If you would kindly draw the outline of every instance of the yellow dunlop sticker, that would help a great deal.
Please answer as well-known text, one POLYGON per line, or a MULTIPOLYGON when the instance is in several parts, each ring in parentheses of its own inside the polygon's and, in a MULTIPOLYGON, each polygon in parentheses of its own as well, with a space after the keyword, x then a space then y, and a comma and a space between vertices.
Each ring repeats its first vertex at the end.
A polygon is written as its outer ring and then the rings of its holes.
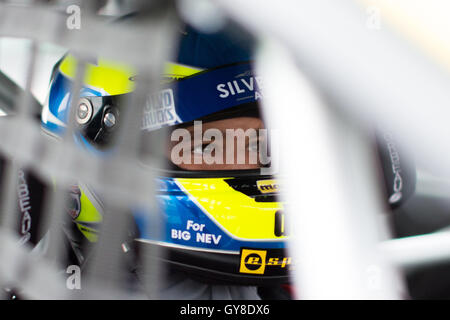
POLYGON ((255 183, 257 183, 257 187, 261 193, 269 193, 278 192, 279 190, 279 186, 276 180, 259 180, 255 183))
POLYGON ((240 273, 260 274, 264 274, 265 269, 265 265, 267 250, 257 250, 243 249, 241 254, 240 273))

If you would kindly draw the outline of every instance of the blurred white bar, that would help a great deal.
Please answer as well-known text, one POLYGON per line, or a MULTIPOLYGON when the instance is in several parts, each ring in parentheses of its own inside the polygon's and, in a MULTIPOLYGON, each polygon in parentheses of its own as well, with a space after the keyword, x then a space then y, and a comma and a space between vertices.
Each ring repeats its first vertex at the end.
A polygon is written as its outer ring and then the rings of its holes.
POLYGON ((264 81, 264 112, 270 129, 276 129, 280 138, 273 143, 279 144, 279 171, 287 215, 287 219, 292 227, 291 252, 295 262, 294 278, 299 299, 400 299, 401 283, 397 274, 377 252, 376 245, 383 239, 387 239, 388 233, 381 214, 383 210, 377 181, 375 157, 365 133, 324 103, 316 92, 301 74, 291 56, 271 40, 263 42, 258 61, 258 74, 264 81))
MULTIPOLYGON (((218 4, 235 19, 257 35, 276 39, 291 52, 294 60, 291 69, 297 64, 323 97, 333 108, 347 114, 354 124, 368 127, 375 123, 389 129, 409 151, 415 150, 421 161, 431 168, 438 169, 442 176, 450 177, 450 149, 447 144, 450 139, 450 108, 450 77, 443 67, 436 64, 386 26, 376 30, 367 27, 367 8, 356 5, 354 1, 315 0, 287 0, 268 3, 259 1, 217 0, 218 4)), ((339 161, 338 152, 345 153, 342 148, 342 141, 332 135, 339 130, 336 115, 326 114, 319 102, 314 104, 316 108, 301 106, 301 114, 292 104, 287 107, 278 99, 277 112, 285 111, 285 117, 277 122, 285 128, 291 127, 308 136, 310 146, 300 146, 305 156, 317 158, 301 161, 290 158, 283 168, 290 178, 286 182, 286 200, 300 199, 301 195, 290 194, 305 182, 305 177, 324 195, 308 201, 310 211, 316 206, 316 210, 306 213, 290 209, 296 218, 295 227, 307 234, 296 233, 303 241, 295 241, 295 249, 302 258, 309 256, 313 261, 303 262, 298 275, 308 298, 327 297, 367 297, 356 281, 361 274, 350 275, 366 258, 352 251, 358 246, 375 250, 373 242, 363 243, 364 239, 374 241, 375 237, 363 234, 372 232, 370 225, 361 226, 350 218, 358 206, 350 203, 349 192, 356 192, 352 200, 361 201, 358 197, 370 191, 371 185, 364 190, 343 190, 345 183, 338 181, 339 161), (291 171, 296 165, 304 167, 303 175, 291 171), (350 268, 341 268, 341 263, 347 259, 350 268), (344 220, 332 216, 328 210, 333 211, 344 220), (332 293, 326 286, 327 282, 332 284, 332 293), (323 249, 331 255, 320 254, 323 249), (307 126, 310 130, 303 130, 302 125, 307 126), (314 272, 325 277, 313 276, 314 272), (348 244, 348 253, 343 249, 348 244)), ((278 74, 285 94, 292 94, 296 89, 288 75, 289 68, 283 68, 284 72, 274 70, 271 76, 278 74)), ((371 220, 380 208, 378 202, 360 202, 360 214, 371 220)), ((362 150, 355 154, 356 173, 367 176, 370 166, 364 168, 362 150)), ((275 56, 265 60, 273 69, 280 68, 280 63, 275 56)), ((394 287, 387 284, 384 298, 397 296, 394 287)), ((357 176, 354 185, 362 186, 364 179, 357 176)), ((293 155, 294 150, 290 149, 283 156, 293 155)), ((348 182, 353 178, 340 176, 348 182)), ((366 176, 369 185, 373 177, 366 176)), ((350 134, 351 139, 358 139, 354 134, 350 134)), ((295 138, 288 136, 290 142, 295 138)))
POLYGON ((390 240, 384 242, 379 245, 380 252, 386 256, 392 261, 406 270, 410 269, 414 269, 422 266, 426 266, 444 262, 450 262, 450 231, 442 231, 439 232, 423 235, 390 240))
POLYGON ((426 196, 435 198, 439 198, 450 199, 450 180, 440 177, 437 173, 433 174, 421 170, 417 170, 417 181, 415 193, 417 195, 426 196))

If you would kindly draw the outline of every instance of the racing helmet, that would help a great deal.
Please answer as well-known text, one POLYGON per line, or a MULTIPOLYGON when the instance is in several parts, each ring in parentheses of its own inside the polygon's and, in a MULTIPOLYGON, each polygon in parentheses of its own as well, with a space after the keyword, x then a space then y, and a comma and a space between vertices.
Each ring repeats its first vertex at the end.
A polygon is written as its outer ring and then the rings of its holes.
MULTIPOLYGON (((169 165, 158 176, 156 197, 160 207, 165 229, 157 236, 150 234, 148 212, 133 212, 136 229, 134 241, 138 247, 162 246, 168 251, 163 261, 175 269, 207 281, 250 285, 277 284, 289 282, 289 271, 292 262, 286 251, 287 237, 282 203, 278 199, 279 186, 271 174, 262 173, 261 164, 254 166, 190 167, 168 160, 169 165)), ((162 80, 162 89, 158 92, 150 92, 142 116, 142 132, 144 136, 158 133, 169 128, 172 133, 179 129, 189 130, 200 121, 203 125, 219 123, 225 126, 235 123, 235 119, 242 119, 240 129, 248 127, 249 120, 263 118, 258 107, 263 96, 261 78, 256 75, 252 63, 251 48, 224 33, 203 34, 188 26, 181 37, 176 61, 166 63, 162 80)), ((111 130, 119 122, 121 109, 126 107, 127 95, 133 91, 137 74, 131 67, 99 58, 95 62, 87 64, 84 81, 75 112, 75 118, 79 129, 74 134, 74 138, 81 147, 95 152, 107 149, 111 130)), ((44 105, 41 120, 43 130, 52 135, 60 135, 67 123, 70 111, 71 92, 77 61, 71 54, 67 54, 55 66, 51 81, 48 102, 44 105)), ((95 243, 104 212, 100 203, 95 200, 95 192, 87 186, 80 184, 71 191, 74 201, 70 212, 75 226, 87 242, 95 243)))

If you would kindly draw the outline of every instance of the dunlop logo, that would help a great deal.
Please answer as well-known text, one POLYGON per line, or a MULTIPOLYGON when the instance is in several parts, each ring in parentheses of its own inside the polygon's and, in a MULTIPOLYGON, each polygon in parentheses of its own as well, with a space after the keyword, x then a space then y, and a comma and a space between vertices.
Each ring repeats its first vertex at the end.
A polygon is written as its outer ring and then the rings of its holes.
POLYGON ((276 180, 260 180, 256 182, 258 190, 262 193, 274 193, 279 191, 279 186, 276 180))

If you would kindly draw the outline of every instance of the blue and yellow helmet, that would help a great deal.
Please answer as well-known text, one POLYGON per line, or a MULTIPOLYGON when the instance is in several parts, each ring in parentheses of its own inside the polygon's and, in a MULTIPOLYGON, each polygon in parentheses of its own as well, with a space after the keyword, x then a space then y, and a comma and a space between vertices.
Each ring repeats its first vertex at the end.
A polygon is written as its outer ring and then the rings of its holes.
MULTIPOLYGON (((283 204, 278 201, 278 184, 272 175, 262 175, 260 170, 188 171, 174 165, 171 170, 167 170, 169 174, 158 177, 159 190, 156 194, 165 222, 165 230, 156 238, 147 230, 148 218, 145 212, 134 212, 137 231, 135 242, 142 246, 160 245, 167 249, 166 262, 175 268, 215 281, 240 284, 264 284, 288 282, 291 259, 286 253, 286 229, 284 221, 283 204)), ((172 80, 163 85, 163 90, 150 96, 142 117, 142 132, 156 132, 161 128, 185 126, 200 118, 206 121, 244 114, 257 115, 262 85, 261 79, 254 74, 249 52, 223 35, 203 35, 189 28, 181 40, 177 62, 166 63, 163 77, 172 80)), ((98 151, 107 141, 107 135, 101 134, 101 129, 115 124, 126 95, 134 90, 136 71, 127 66, 99 58, 95 63, 89 63, 86 68, 84 82, 75 116, 81 129, 75 138, 82 147, 98 151)), ((49 97, 42 114, 42 127, 47 132, 58 135, 63 131, 68 120, 72 86, 77 60, 68 53, 57 65, 51 81, 49 97)), ((73 193, 77 204, 71 212, 76 226, 89 242, 97 241, 97 229, 95 225, 101 223, 103 214, 101 206, 87 187, 79 184, 79 189, 73 193)))

